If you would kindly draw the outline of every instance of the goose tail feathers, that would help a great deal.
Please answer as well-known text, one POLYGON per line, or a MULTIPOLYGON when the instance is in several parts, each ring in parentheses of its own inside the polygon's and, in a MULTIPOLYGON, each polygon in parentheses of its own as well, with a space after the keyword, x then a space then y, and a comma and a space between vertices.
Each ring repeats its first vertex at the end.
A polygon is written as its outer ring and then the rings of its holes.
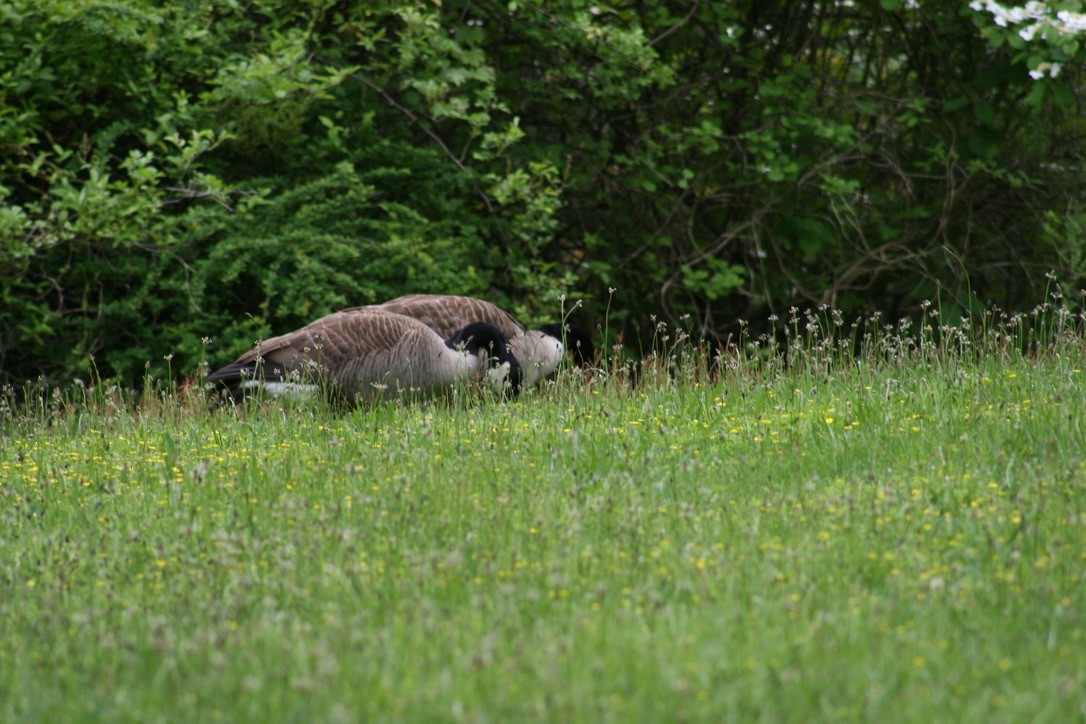
POLYGON ((249 396, 260 390, 273 395, 292 394, 306 396, 316 389, 316 385, 290 380, 287 370, 280 365, 270 361, 258 362, 235 362, 217 370, 208 376, 205 383, 211 390, 220 392, 227 396, 236 404, 240 404, 249 396))

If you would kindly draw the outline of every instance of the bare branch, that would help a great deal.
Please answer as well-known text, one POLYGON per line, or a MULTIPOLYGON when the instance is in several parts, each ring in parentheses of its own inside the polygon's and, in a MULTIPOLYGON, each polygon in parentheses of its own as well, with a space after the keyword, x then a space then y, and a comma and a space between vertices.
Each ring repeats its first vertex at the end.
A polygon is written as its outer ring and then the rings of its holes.
MULTIPOLYGON (((420 120, 420 116, 400 103, 383 87, 355 71, 347 73, 347 77, 361 83, 379 94, 387 104, 407 117, 412 124, 417 126, 436 143, 449 160, 453 162, 459 170, 467 174, 468 170, 460 159, 452 151, 438 134, 420 120)), ((495 213, 493 203, 489 196, 473 181, 471 185, 476 194, 482 199, 489 213, 495 213)), ((341 68, 342 66, 319 57, 320 62, 331 66, 341 68)), ((434 119, 426 117, 431 124, 435 123, 434 119)))
POLYGON ((686 16, 681 20, 664 31, 649 42, 649 47, 654 46, 677 30, 685 25, 693 18, 700 6, 700 2, 694 2, 686 16))

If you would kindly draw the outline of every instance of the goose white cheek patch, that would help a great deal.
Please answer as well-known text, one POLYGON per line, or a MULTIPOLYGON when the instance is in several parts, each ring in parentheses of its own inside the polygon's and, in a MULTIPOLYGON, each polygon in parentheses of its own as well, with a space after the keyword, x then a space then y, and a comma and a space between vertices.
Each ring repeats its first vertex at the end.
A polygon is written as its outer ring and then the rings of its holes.
POLYGON ((488 369, 486 375, 488 384, 497 392, 503 390, 509 378, 511 370, 510 364, 506 362, 494 367, 488 369))

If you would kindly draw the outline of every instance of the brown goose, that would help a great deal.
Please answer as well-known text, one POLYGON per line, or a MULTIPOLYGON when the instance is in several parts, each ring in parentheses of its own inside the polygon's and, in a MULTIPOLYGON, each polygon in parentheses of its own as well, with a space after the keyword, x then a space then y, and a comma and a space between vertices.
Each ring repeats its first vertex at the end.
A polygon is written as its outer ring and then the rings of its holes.
POLYGON ((511 315, 492 303, 471 297, 448 295, 414 294, 397 298, 378 305, 355 307, 345 311, 380 310, 397 313, 417 319, 441 336, 450 335, 469 321, 481 321, 494 325, 508 341, 513 354, 522 365, 525 384, 531 385, 548 376, 556 370, 568 345, 577 364, 589 364, 594 361, 595 349, 589 334, 576 325, 566 322, 565 329, 558 323, 544 325, 535 330, 527 330, 511 315))
POLYGON ((427 394, 485 372, 490 382, 500 389, 508 382, 514 393, 519 389, 523 371, 497 327, 483 322, 466 323, 445 338, 414 318, 373 308, 364 312, 337 312, 318 319, 300 329, 262 342, 232 363, 210 374, 206 382, 228 388, 236 401, 253 388, 263 388, 272 393, 315 393, 318 383, 327 382, 337 397, 349 400, 365 400, 391 396, 399 391, 416 390, 427 394))

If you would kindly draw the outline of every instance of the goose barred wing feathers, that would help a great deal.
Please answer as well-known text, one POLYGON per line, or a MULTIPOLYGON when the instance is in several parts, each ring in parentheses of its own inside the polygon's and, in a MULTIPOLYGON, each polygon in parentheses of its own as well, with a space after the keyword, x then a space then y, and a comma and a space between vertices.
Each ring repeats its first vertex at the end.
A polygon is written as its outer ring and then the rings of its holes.
POLYGON ((400 297, 378 305, 351 308, 355 310, 377 310, 405 315, 419 320, 445 338, 452 336, 456 331, 473 322, 485 322, 493 325, 509 340, 525 334, 526 330, 513 316, 492 303, 475 298, 451 295, 414 294, 400 297))

